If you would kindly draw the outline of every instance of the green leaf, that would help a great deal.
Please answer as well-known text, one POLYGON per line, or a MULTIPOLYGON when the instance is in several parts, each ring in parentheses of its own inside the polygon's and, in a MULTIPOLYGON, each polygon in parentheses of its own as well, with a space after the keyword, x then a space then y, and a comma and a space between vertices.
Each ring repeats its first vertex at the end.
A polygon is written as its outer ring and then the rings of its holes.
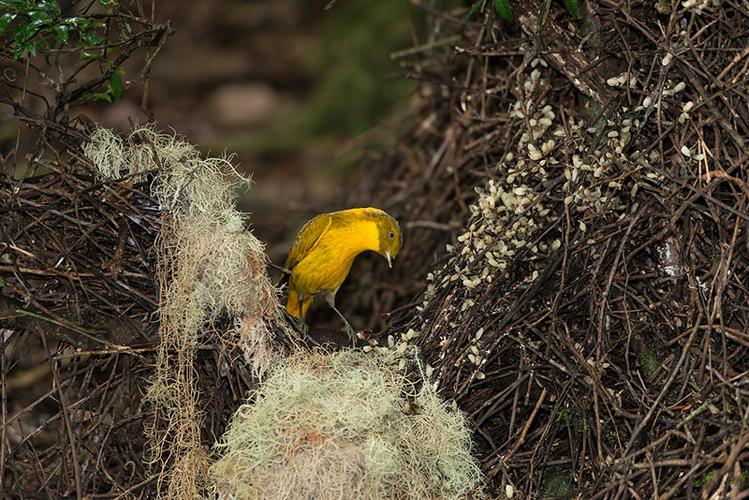
POLYGON ((483 0, 476 0, 472 5, 467 13, 464 18, 464 22, 470 21, 474 16, 481 6, 483 2, 483 0))
POLYGON ((3 277, 0 277, 0 288, 4 288, 6 285, 6 283, 3 277))
POLYGON ((54 26, 53 31, 58 41, 62 45, 66 45, 69 40, 69 33, 70 35, 69 27, 64 25, 54 26))
POLYGON ((116 5, 118 1, 114 0, 100 0, 100 4, 104 7, 112 7, 116 5))
POLYGON ((89 30, 81 31, 81 41, 83 45, 90 47, 94 47, 98 46, 102 44, 104 40, 93 28, 89 30))
POLYGON ((36 45, 33 38, 37 31, 29 24, 21 23, 13 32, 13 38, 16 45, 14 49, 13 56, 16 60, 22 56, 24 52, 28 51, 32 56, 36 54, 36 45))
POLYGON ((52 16, 56 17, 61 15, 61 8, 57 0, 37 0, 37 6, 40 10, 44 10, 52 16))
POLYGON ((30 25, 26 23, 19 24, 14 30, 13 35, 14 41, 19 44, 23 44, 27 42, 30 37, 32 30, 30 29, 30 25))
POLYGON ((101 56, 98 53, 85 50, 81 52, 81 63, 87 64, 93 61, 99 60, 101 56))
POLYGON ((502 18, 507 21, 513 21, 514 19, 509 2, 509 0, 494 0, 493 6, 498 15, 502 18))
POLYGON ((123 83, 122 79, 120 75, 121 71, 121 68, 117 68, 119 69, 113 73, 109 80, 110 94, 113 101, 119 100, 122 96, 123 92, 123 83))
POLYGON ((578 16, 578 4, 577 0, 562 0, 563 3, 567 10, 573 17, 577 18, 578 16))
POLYGON ((15 19, 16 15, 15 13, 8 12, 0 16, 0 33, 4 32, 7 26, 15 19))
POLYGON ((105 92, 99 92, 90 94, 92 99, 95 100, 100 100, 105 101, 109 103, 112 103, 112 97, 109 91, 105 92))

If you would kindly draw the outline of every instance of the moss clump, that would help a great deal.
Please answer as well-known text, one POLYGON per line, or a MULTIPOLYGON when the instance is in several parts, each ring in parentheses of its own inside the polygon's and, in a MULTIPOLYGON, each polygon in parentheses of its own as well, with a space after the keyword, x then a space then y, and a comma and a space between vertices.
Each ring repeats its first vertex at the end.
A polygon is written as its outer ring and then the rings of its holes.
MULTIPOLYGON (((693 480, 693 487, 698 490, 699 490, 712 483, 716 475, 721 472, 715 468, 714 470, 710 470, 693 480)), ((739 474, 738 480, 735 475, 731 476, 730 481, 731 486, 737 485, 736 486, 741 489, 746 488, 747 484, 747 480, 749 475, 744 471, 739 474)))
POLYGON ((700 476, 693 481, 693 484, 696 489, 700 489, 707 484, 711 483, 714 479, 715 471, 711 470, 700 476))
POLYGON ((463 498, 470 490, 479 495, 482 479, 477 463, 470 454, 471 440, 464 416, 446 405, 421 375, 415 382, 398 367, 403 358, 394 353, 371 353, 345 351, 332 354, 319 352, 300 353, 281 363, 253 396, 252 400, 238 409, 218 447, 221 457, 209 470, 217 493, 242 498, 286 499, 297 498, 463 498))
POLYGON ((651 380, 655 375, 661 363, 659 360, 651 350, 646 350, 641 353, 639 357, 639 361, 641 365, 647 380, 651 380))
POLYGON ((550 499, 567 498, 572 495, 571 479, 569 474, 559 471, 552 473, 545 478, 543 490, 543 498, 550 499))

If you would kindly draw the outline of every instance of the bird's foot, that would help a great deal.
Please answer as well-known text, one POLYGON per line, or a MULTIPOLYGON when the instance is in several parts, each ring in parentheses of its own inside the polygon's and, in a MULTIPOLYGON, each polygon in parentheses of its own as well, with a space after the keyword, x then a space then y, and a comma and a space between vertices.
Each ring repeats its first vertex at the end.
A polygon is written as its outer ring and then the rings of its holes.
POLYGON ((341 330, 348 334, 354 347, 356 347, 356 342, 357 336, 356 332, 347 321, 345 323, 341 330))
POLYGON ((309 336, 309 328, 305 321, 303 319, 299 318, 295 318, 296 320, 296 325, 300 332, 305 336, 309 336))
POLYGON ((357 337, 356 332, 340 311, 336 308, 331 299, 329 302, 329 304, 333 311, 339 316, 342 321, 344 325, 342 331, 348 334, 351 340, 354 348, 356 345, 356 339, 357 337))

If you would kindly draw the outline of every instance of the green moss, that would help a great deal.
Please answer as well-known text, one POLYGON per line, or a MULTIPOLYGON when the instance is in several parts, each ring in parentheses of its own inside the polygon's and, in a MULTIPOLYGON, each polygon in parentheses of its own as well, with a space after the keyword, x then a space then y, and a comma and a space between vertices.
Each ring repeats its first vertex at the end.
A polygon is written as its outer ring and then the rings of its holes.
POLYGON ((586 122, 592 124, 589 126, 596 129, 596 137, 602 136, 606 128, 606 118, 603 113, 604 111, 602 107, 597 102, 589 98, 585 100, 583 108, 583 116, 586 122))
POLYGON ((660 14, 666 15, 671 13, 671 2, 668 0, 656 0, 654 6, 655 10, 660 14))
POLYGON ((542 498, 549 499, 567 498, 571 496, 573 491, 571 478, 569 473, 561 471, 555 471, 547 475, 544 481, 542 498))
POLYGON ((569 419, 570 415, 570 411, 567 409, 562 409, 557 412, 556 419, 556 421, 561 423, 565 422, 569 419))
POLYGON ((653 378, 661 363, 659 359, 649 350, 647 350, 642 352, 638 358, 643 370, 643 372, 647 379, 649 380, 653 378))
POLYGON ((0 120, 0 143, 6 143, 4 142, 14 141, 18 133, 19 127, 18 122, 13 120, 8 119, 0 120))
POLYGON ((700 489, 704 486, 710 483, 714 478, 715 470, 711 470, 706 473, 700 476, 693 481, 693 485, 695 489, 700 489))
MULTIPOLYGON (((693 480, 693 487, 698 490, 702 489, 704 487, 712 482, 715 478, 716 470, 711 470, 693 480)), ((747 480, 749 476, 747 472, 745 470, 739 474, 738 483, 738 488, 745 488, 748 482, 747 480)), ((732 487, 735 480, 732 476, 731 481, 732 487)))

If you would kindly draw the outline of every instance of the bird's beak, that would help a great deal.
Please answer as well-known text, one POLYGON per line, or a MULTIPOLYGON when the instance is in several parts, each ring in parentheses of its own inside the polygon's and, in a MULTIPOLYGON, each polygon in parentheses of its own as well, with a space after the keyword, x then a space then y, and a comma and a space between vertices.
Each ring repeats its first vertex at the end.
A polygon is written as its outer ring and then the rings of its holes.
POLYGON ((389 267, 392 268, 392 261, 391 254, 389 250, 387 250, 386 253, 386 258, 388 262, 389 267))

